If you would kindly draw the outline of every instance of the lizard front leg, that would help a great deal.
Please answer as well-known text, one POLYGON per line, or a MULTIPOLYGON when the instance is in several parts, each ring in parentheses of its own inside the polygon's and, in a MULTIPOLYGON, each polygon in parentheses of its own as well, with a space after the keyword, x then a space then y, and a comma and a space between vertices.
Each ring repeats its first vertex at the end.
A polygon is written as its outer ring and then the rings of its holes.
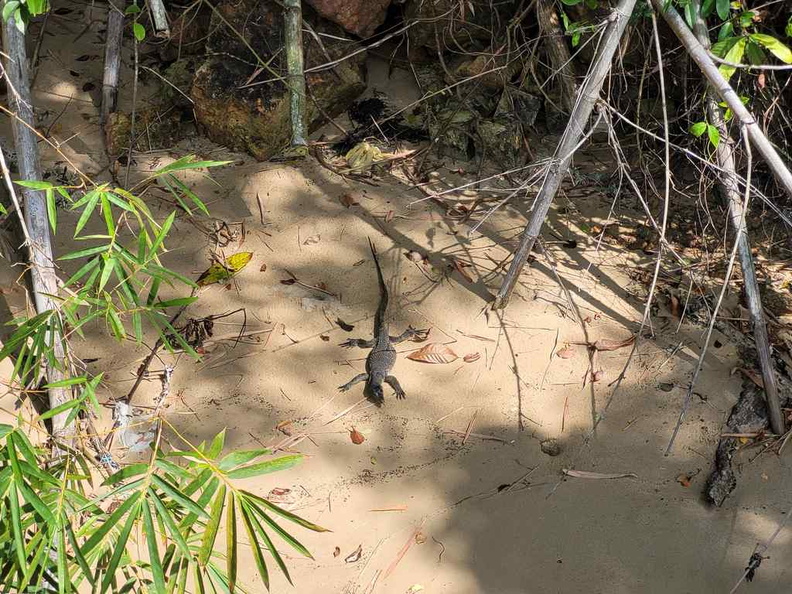
POLYGON ((414 340, 421 341, 426 339, 430 330, 424 329, 420 330, 416 329, 409 325, 408 327, 401 335, 394 337, 393 336, 389 337, 392 344, 394 344, 402 342, 406 340, 414 340))
POLYGON ((375 344, 374 340, 356 339, 350 339, 338 344, 342 347, 347 348, 357 347, 367 349, 373 348, 374 344, 375 344))
POLYGON ((396 377, 392 375, 384 377, 384 381, 390 385, 394 389, 395 393, 397 399, 405 399, 406 395, 404 391, 401 387, 396 377))
POLYGON ((348 391, 352 386, 359 382, 366 381, 369 377, 369 373, 363 373, 353 377, 350 381, 343 385, 339 386, 338 390, 344 392, 348 391))

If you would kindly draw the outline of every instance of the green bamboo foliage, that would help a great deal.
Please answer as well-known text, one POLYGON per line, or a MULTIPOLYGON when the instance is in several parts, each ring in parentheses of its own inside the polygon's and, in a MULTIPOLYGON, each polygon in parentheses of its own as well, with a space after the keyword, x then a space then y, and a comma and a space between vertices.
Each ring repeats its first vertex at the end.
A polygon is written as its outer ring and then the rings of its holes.
POLYGON ((102 495, 85 494, 91 482, 89 463, 80 452, 69 452, 53 467, 45 469, 46 452, 33 446, 20 428, 0 424, 0 582, 14 591, 45 583, 59 592, 74 592, 88 584, 93 592, 186 592, 189 584, 197 591, 245 591, 237 582, 240 537, 244 537, 249 543, 262 583, 269 589, 272 562, 291 581, 287 567, 278 548, 289 548, 310 559, 310 552, 283 526, 287 524, 314 531, 325 530, 236 485, 234 479, 254 477, 295 466, 303 457, 293 454, 274 457, 267 449, 239 451, 220 457, 226 433, 220 432, 212 442, 180 451, 166 452, 154 444, 150 462, 129 465, 107 478, 98 489, 102 495))

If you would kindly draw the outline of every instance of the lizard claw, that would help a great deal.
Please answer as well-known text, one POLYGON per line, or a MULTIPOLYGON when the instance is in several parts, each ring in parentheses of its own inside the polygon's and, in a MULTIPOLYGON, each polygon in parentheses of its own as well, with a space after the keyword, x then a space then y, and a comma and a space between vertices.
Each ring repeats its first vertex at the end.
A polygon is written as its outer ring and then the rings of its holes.
POLYGON ((406 399, 406 395, 405 392, 401 391, 403 392, 397 392, 395 395, 397 400, 402 400, 406 399))
POLYGON ((353 339, 349 339, 339 344, 338 346, 345 348, 352 348, 356 343, 353 339))
POLYGON ((411 332, 412 338, 411 336, 412 341, 416 342, 420 342, 425 341, 428 337, 430 329, 416 329, 411 326, 408 326, 408 330, 411 332))
POLYGON ((338 390, 341 392, 347 392, 350 388, 347 384, 340 386, 339 385, 338 390))

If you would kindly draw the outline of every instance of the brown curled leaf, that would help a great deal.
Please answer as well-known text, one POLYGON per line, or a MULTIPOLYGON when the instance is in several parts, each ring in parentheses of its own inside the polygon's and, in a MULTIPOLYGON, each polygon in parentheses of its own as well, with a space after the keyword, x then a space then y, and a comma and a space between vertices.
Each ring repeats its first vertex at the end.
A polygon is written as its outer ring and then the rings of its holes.
POLYGON ((408 359, 419 362, 435 364, 443 364, 450 363, 459 358, 457 354, 446 345, 439 343, 431 343, 407 355, 408 359))
POLYGON ((350 438, 353 444, 358 445, 362 444, 365 440, 365 438, 362 433, 361 433, 354 428, 350 429, 350 438))
POLYGON ((479 360, 481 356, 480 353, 476 352, 474 353, 470 353, 464 356, 463 358, 464 362, 469 363, 475 362, 475 361, 479 360))
POLYGON ((635 334, 629 338, 622 341, 617 341, 606 339, 599 339, 590 345, 592 348, 598 351, 613 351, 632 345, 635 340, 635 334))
POLYGON ((460 261, 455 259, 453 263, 455 270, 466 280, 471 283, 475 282, 472 277, 466 269, 470 267, 471 265, 460 261))
POLYGON ((556 353, 557 357, 564 359, 568 359, 573 358, 575 354, 574 350, 569 346, 565 346, 556 353))

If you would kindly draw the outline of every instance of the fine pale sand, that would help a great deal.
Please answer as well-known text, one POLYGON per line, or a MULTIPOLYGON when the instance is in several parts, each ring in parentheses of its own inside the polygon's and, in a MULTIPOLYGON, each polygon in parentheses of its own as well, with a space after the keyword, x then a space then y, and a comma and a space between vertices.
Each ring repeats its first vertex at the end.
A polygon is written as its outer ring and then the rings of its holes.
MULTIPOLYGON (((319 534, 294 530, 316 559, 301 559, 284 547, 295 588, 273 569, 273 592, 489 593, 677 593, 728 592, 740 576, 757 542, 766 541, 785 518, 792 481, 787 458, 752 450, 737 455, 739 487, 720 510, 708 509, 699 498, 721 427, 741 390, 735 344, 717 331, 688 414, 670 457, 663 456, 698 355, 703 328, 679 323, 662 305, 651 318, 656 337, 642 340, 618 392, 612 389, 631 347, 601 353, 593 360, 583 343, 603 339, 622 341, 638 331, 647 286, 634 280, 636 272, 651 274, 653 257, 598 240, 585 230, 603 221, 642 222, 637 207, 625 198, 610 215, 611 199, 595 192, 560 196, 550 226, 578 243, 575 249, 547 243, 555 268, 541 253, 523 276, 512 303, 500 319, 485 307, 503 275, 491 273, 513 247, 530 203, 520 199, 499 211, 470 235, 471 224, 453 222, 421 193, 386 173, 372 185, 344 180, 311 160, 297 166, 256 162, 196 138, 167 152, 137 156, 133 179, 183 153, 235 161, 214 175, 219 187, 194 174, 189 179, 216 219, 245 232, 217 253, 253 251, 253 258, 228 290, 219 284, 203 289, 188 315, 193 318, 245 308, 248 333, 263 331, 235 347, 233 339, 209 342, 202 362, 179 356, 166 411, 169 421, 192 441, 207 440, 225 427, 228 450, 283 444, 288 438, 275 426, 289 420, 293 436, 308 435, 290 449, 306 454, 306 461, 292 470, 247 481, 246 488, 275 498, 284 506, 333 531, 319 534), (444 365, 410 361, 403 355, 423 345, 403 343, 395 370, 408 398, 397 402, 388 386, 381 410, 363 402, 361 385, 342 395, 336 388, 362 370, 366 351, 348 351, 336 345, 349 337, 369 337, 377 301, 376 278, 366 238, 377 244, 391 295, 392 335, 409 325, 432 329, 428 342, 446 344, 460 358, 444 365), (561 476, 568 469, 630 475, 612 480, 561 476), (542 452, 542 441, 553 438, 562 451, 555 457, 542 452), (583 441, 613 394, 611 405, 588 444, 583 441), (429 267, 406 258, 409 250, 428 256, 429 267), (347 209, 340 200, 348 192, 360 203, 347 209), (353 427, 366 438, 359 446, 349 439, 353 427), (338 318, 355 327, 349 334, 334 324, 338 318), (457 259, 470 280, 448 267, 457 259), (356 562, 344 562, 360 545, 363 554, 356 562), (603 372, 596 383, 587 382, 592 370, 603 372)), ((90 97, 51 60, 45 60, 38 76, 37 107, 63 113, 53 133, 60 140, 79 132, 63 149, 79 166, 96 174, 104 162, 90 97)), ((114 343, 100 324, 90 337, 76 345, 82 358, 99 358, 88 369, 106 374, 101 399, 124 396, 146 348, 114 343)), ((212 219, 191 222, 181 214, 168 243, 166 264, 195 279, 210 263, 212 219)), ((775 540, 753 583, 741 587, 756 594, 788 591, 792 545, 786 529, 775 540)), ((374 68, 371 85, 406 103, 413 97, 408 75, 397 72, 390 83, 374 68)), ((450 186, 474 179, 478 165, 462 164, 474 173, 454 172, 461 164, 437 164, 438 177, 450 186)), ((20 269, 7 269, 3 277, 4 294, 15 314, 25 305, 22 293, 12 285, 20 269)), ((593 147, 582 160, 590 172, 609 172, 607 149, 593 147)), ((216 322, 215 339, 239 333, 242 313, 216 322)), ((243 547, 248 558, 241 578, 252 592, 265 592, 243 547)), ((156 215, 164 218, 172 208, 152 192, 146 198, 156 215)), ((158 382, 146 382, 135 401, 143 405, 160 390, 158 382)), ((66 232, 58 232, 57 253, 73 248, 66 232)), ((49 47, 61 60, 73 60, 74 48, 49 47)), ((77 217, 63 212, 60 229, 70 229, 77 217)), ((81 69, 101 70, 99 62, 81 62, 81 69)), ((46 167, 60 159, 47 152, 46 167)))

